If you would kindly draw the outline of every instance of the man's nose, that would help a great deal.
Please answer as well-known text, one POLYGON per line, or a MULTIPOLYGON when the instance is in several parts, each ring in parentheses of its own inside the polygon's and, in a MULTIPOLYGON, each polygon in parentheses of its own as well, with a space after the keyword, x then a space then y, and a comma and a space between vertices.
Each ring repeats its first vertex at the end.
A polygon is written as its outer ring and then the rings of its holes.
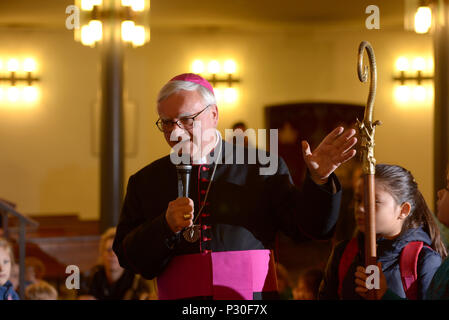
POLYGON ((442 189, 438 191, 437 194, 438 199, 441 199, 445 190, 443 189, 442 189))
POLYGON ((182 140, 184 138, 182 138, 185 134, 185 130, 181 129, 179 126, 175 125, 174 124, 171 131, 167 133, 170 138, 171 141, 175 141, 178 142, 182 140))

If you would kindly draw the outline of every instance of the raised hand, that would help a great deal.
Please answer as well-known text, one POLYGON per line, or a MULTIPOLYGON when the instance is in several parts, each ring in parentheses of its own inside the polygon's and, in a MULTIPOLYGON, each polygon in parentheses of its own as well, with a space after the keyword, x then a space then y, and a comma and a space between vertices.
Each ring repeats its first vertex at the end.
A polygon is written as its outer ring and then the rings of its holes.
POLYGON ((323 184, 327 182, 330 175, 333 172, 342 164, 354 157, 356 153, 356 150, 351 148, 357 143, 357 138, 353 136, 357 133, 354 129, 344 130, 344 127, 338 127, 326 136, 316 149, 312 152, 307 141, 302 141, 302 149, 305 162, 310 172, 313 181, 318 184, 323 184))

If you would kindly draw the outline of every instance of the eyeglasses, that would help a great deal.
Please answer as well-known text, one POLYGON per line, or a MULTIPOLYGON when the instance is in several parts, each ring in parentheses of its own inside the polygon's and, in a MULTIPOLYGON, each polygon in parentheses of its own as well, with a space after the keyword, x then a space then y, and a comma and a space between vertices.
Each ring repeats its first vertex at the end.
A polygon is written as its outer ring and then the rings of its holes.
POLYGON ((203 109, 199 112, 191 116, 181 118, 181 119, 175 121, 169 120, 164 120, 160 118, 156 121, 156 125, 160 131, 165 132, 170 132, 175 124, 178 125, 179 128, 187 130, 193 128, 194 123, 195 119, 196 118, 209 107, 212 105, 208 105, 203 109))

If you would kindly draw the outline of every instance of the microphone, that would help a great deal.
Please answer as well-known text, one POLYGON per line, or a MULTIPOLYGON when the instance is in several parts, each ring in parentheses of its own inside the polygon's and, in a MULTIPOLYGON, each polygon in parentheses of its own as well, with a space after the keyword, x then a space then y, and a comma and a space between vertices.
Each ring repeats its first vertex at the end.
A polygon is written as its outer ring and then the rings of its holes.
POLYGON ((181 164, 176 166, 178 182, 178 197, 188 197, 189 193, 189 188, 190 174, 192 169, 192 165, 187 165, 181 164))

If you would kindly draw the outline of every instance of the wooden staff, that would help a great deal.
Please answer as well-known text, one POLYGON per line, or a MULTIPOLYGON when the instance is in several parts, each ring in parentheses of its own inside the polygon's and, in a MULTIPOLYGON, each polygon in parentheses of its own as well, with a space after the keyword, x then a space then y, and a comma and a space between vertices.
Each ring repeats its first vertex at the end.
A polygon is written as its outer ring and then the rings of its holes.
POLYGON ((374 157, 374 144, 375 126, 382 124, 378 120, 373 123, 372 119, 377 83, 377 70, 374 52, 369 42, 363 40, 360 44, 358 52, 358 77, 361 82, 367 82, 368 78, 368 66, 363 67, 363 56, 365 48, 369 57, 370 75, 370 88, 367 103, 364 114, 364 118, 361 123, 357 118, 357 122, 360 134, 364 183, 364 198, 365 220, 365 265, 376 265, 376 240, 375 217, 375 165, 376 161, 374 157))

